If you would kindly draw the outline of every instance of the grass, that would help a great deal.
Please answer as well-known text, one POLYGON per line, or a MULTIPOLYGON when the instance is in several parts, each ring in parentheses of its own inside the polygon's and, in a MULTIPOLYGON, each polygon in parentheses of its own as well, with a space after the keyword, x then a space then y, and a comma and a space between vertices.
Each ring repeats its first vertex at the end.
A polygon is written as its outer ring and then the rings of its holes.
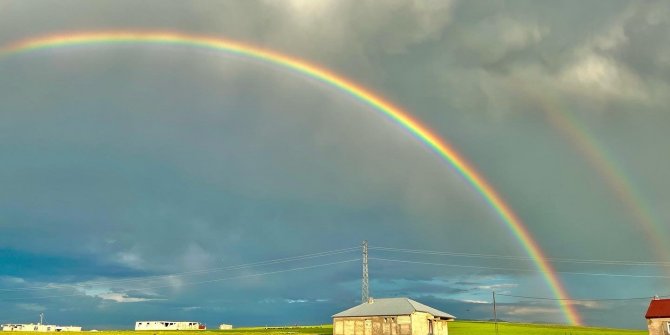
MULTIPOLYGON (((498 323, 498 335, 589 335, 597 334, 606 335, 645 335, 649 332, 645 330, 634 330, 590 327, 581 327, 558 325, 511 323, 498 323)), ((494 324, 490 322, 464 321, 455 321, 449 323, 449 335, 480 335, 495 334, 494 324)))
MULTIPOLYGON (((270 328, 260 327, 237 328, 232 330, 179 331, 143 331, 137 332, 130 330, 101 331, 92 333, 98 335, 129 335, 133 334, 144 335, 176 335, 186 333, 190 335, 242 335, 257 334, 280 335, 298 334, 307 335, 332 335, 332 324, 317 326, 283 327, 274 327, 270 328)), ((603 335, 645 335, 649 333, 645 330, 633 330, 589 327, 580 327, 557 325, 511 323, 498 323, 498 335, 592 335, 596 334, 603 335)), ((449 335, 495 335, 494 324, 490 322, 464 321, 449 322, 449 335)), ((25 332, 25 335, 36 334, 25 332)), ((18 335, 18 331, 11 334, 18 335)), ((82 333, 69 333, 73 335, 82 333)))

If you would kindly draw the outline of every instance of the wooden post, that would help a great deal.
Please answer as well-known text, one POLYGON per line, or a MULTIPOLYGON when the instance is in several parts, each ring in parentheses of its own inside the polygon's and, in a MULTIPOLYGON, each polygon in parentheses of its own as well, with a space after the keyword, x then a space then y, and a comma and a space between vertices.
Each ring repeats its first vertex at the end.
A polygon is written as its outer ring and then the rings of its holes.
POLYGON ((496 335, 498 335, 498 322, 496 307, 495 291, 492 291, 493 301, 493 305, 494 323, 495 331, 496 335))

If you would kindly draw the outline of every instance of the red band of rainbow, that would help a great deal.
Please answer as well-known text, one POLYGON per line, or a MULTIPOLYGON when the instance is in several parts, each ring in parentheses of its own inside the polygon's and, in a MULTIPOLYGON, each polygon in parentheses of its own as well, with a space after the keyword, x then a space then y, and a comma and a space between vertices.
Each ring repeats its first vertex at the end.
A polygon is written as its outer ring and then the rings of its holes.
POLYGON ((574 306, 568 301, 569 297, 557 274, 522 221, 503 200, 499 194, 470 163, 449 144, 409 114, 365 88, 326 69, 277 52, 224 39, 175 33, 153 32, 81 32, 33 38, 25 40, 0 48, 0 57, 35 50, 70 46, 104 44, 158 44, 181 45, 216 50, 246 57, 291 70, 322 82, 364 102, 391 119, 417 137, 455 169, 484 199, 493 209, 511 231, 540 271, 553 294, 559 301, 561 309, 567 322, 577 325, 581 325, 581 318, 574 306))

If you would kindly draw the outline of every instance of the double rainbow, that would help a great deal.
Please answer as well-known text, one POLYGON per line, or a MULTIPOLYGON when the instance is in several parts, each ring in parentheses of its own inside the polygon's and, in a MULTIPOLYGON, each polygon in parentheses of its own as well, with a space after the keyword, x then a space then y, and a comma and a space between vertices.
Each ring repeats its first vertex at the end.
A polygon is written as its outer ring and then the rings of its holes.
MULTIPOLYGON (((604 147, 600 144, 591 131, 568 110, 564 108, 557 97, 544 91, 537 90, 519 80, 512 81, 520 93, 543 112, 549 122, 568 142, 572 143, 575 148, 602 179, 623 206, 622 208, 630 218, 633 225, 641 230, 655 257, 664 263, 670 263, 670 249, 662 237, 668 235, 667 228, 661 224, 661 220, 657 219, 641 195, 630 180, 604 147)), ((670 274, 670 269, 665 268, 666 274, 670 274)))
POLYGON ((580 316, 575 308, 557 274, 522 221, 505 202, 500 195, 469 162, 447 142, 406 112, 380 97, 369 90, 326 69, 292 57, 273 51, 225 39, 164 32, 80 32, 27 39, 0 48, 0 57, 44 49, 85 45, 140 44, 178 45, 220 51, 277 66, 319 81, 350 95, 386 116, 415 136, 449 164, 476 190, 493 209, 511 231, 540 271, 553 294, 557 298, 566 321, 572 324, 581 324, 580 316))

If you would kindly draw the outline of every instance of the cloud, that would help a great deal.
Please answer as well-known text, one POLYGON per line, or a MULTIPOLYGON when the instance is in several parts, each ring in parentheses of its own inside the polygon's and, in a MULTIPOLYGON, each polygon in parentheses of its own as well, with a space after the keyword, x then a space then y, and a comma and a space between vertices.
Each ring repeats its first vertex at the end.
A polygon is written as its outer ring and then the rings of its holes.
POLYGON ((306 299, 287 299, 284 301, 290 304, 297 303, 306 303, 310 301, 306 299))
MULTIPOLYGON (((125 325, 135 316, 176 317, 188 309, 214 323, 223 311, 238 323, 277 322, 298 315, 301 322, 328 322, 333 310, 348 308, 359 300, 360 268, 349 264, 196 285, 190 283, 287 269, 289 264, 96 286, 95 281, 130 279, 243 264, 357 245, 366 237, 375 245, 507 255, 524 255, 515 236, 457 172, 395 124, 354 99, 316 81, 245 59, 191 48, 161 45, 100 46, 44 50, 0 60, 0 155, 11 158, 0 166, 1 263, 7 275, 0 283, 9 288, 44 286, 56 297, 78 293, 56 285, 80 285, 88 295, 39 300, 55 317, 92 320, 107 327, 125 325), (282 304, 281 311, 267 304, 282 304)), ((67 0, 62 4, 10 1, 0 12, 0 44, 54 32, 129 29, 178 31, 232 39, 282 52, 324 66, 392 100, 445 138, 482 172, 523 221, 544 252, 551 257, 650 259, 644 237, 629 223, 590 169, 544 117, 543 97, 555 97, 556 104, 585 124, 622 164, 630 180, 638 183, 662 222, 667 220, 670 161, 659 144, 667 140, 668 4, 597 2, 553 6, 531 2, 481 3, 466 1, 264 1, 183 3, 67 0), (631 247, 613 251, 608 245, 623 243, 631 247), (526 86, 541 98, 533 99, 526 86)), ((488 290, 551 298, 542 275, 495 270, 477 271, 412 264, 398 265, 372 261, 370 265, 374 296, 408 295, 468 318, 489 318, 488 290)), ((589 323, 635 326, 639 324, 614 314, 638 315, 645 306, 577 303, 589 323)), ((563 320, 556 307, 520 301, 510 305, 510 320, 563 320)), ((596 282, 573 276, 562 278, 570 294, 585 297, 621 286, 614 278, 596 282)), ((417 255, 417 261, 517 268, 534 266, 527 262, 417 255)), ((20 319, 31 314, 0 298, 6 317, 20 319)), ((292 263, 296 267, 344 259, 343 255, 292 263)), ((639 295, 662 288, 662 283, 639 283, 639 295)), ((13 292, 12 297, 31 298, 45 292, 13 292)), ((574 264, 559 264, 561 269, 587 271, 574 264)))
POLYGON ((182 264, 182 268, 191 270, 207 268, 212 268, 214 264, 216 264, 215 258, 203 248, 196 244, 191 244, 186 247, 186 249, 181 257, 180 262, 182 264))
POLYGON ((513 283, 502 283, 500 284, 482 285, 475 287, 478 289, 482 290, 493 291, 501 289, 509 289, 518 287, 520 285, 513 283))
POLYGON ((12 285, 21 285, 26 283, 26 280, 23 278, 11 276, 6 276, 2 275, 4 276, 0 276, 0 282, 1 280, 3 284, 12 285))
POLYGON ((477 55, 477 59, 480 63, 489 64, 493 64, 502 61, 512 53, 529 48, 538 43, 549 33, 549 27, 530 21, 525 22, 508 16, 500 15, 479 22, 464 33, 463 44, 468 51, 477 55))
POLYGON ((109 292, 110 293, 101 293, 96 295, 96 296, 105 300, 110 300, 119 303, 132 303, 150 301, 155 299, 142 298, 134 297, 130 297, 126 294, 109 292))
POLYGON ((601 302, 597 301, 570 301, 569 304, 586 308, 593 309, 601 309, 605 308, 601 302))
POLYGON ((24 310, 31 311, 42 312, 47 310, 48 309, 44 306, 39 304, 33 303, 19 303, 15 306, 24 310))
POLYGON ((464 299, 465 300, 461 300, 466 303, 477 304, 489 304, 492 302, 482 300, 478 300, 464 299))
POLYGON ((617 64, 614 60, 593 54, 587 54, 579 59, 573 64, 569 65, 559 76, 566 89, 571 91, 574 94, 581 94, 595 98, 602 97, 610 99, 629 99, 644 100, 648 98, 638 78, 621 64, 617 64))
POLYGON ((140 269, 146 266, 143 261, 141 256, 131 251, 122 251, 117 254, 116 260, 120 263, 126 266, 133 268, 140 269))

